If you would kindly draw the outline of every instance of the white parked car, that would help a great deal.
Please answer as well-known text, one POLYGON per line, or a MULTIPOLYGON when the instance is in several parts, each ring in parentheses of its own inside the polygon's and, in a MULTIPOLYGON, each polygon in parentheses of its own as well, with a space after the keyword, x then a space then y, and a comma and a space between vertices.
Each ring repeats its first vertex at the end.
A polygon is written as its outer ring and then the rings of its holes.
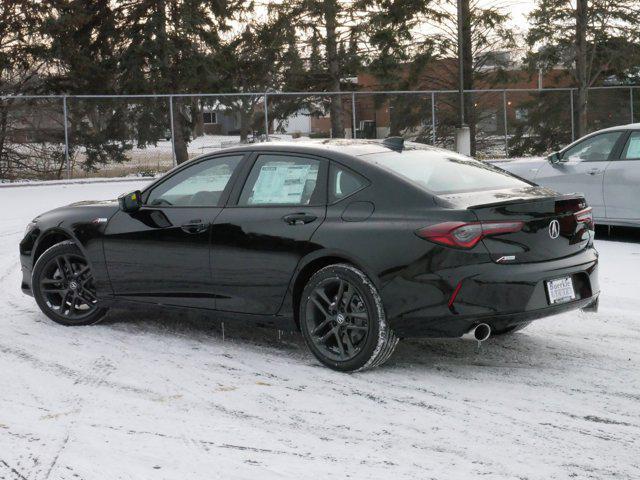
POLYGON ((640 122, 601 130, 587 135, 545 158, 497 161, 492 163, 496 166, 543 186, 549 187, 561 193, 583 193, 593 210, 594 218, 597 224, 625 226, 640 226, 640 122))

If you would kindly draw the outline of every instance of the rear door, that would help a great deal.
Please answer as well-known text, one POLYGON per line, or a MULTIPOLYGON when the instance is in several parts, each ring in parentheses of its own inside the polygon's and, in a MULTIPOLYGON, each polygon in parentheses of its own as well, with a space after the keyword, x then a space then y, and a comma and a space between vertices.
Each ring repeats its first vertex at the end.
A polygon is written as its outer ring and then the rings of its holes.
POLYGON ((549 187, 560 193, 580 193, 584 195, 588 203, 593 209, 594 216, 598 218, 604 218, 606 214, 603 191, 605 172, 611 160, 615 155, 623 134, 620 130, 598 134, 588 137, 564 151, 560 162, 554 163, 548 162, 542 166, 535 179, 536 183, 549 187))
POLYGON ((611 161, 605 173, 604 180, 604 199, 606 207, 606 214, 607 220, 619 220, 623 222, 640 222, 640 197, 638 188, 640 184, 640 131, 631 131, 622 150, 621 155, 611 161))
POLYGON ((232 312, 259 314, 275 314, 279 309, 294 271, 301 258, 315 248, 310 240, 313 234, 325 219, 326 211, 327 160, 300 154, 270 152, 256 154, 247 169, 246 181, 238 183, 227 206, 214 222, 212 233, 212 272, 214 289, 218 294, 217 309, 232 312))

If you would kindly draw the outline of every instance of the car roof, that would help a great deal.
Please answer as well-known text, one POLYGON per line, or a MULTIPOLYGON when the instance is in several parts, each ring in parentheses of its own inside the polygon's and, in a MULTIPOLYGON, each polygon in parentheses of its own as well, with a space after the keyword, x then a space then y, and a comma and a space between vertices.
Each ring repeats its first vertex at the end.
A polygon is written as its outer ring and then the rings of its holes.
POLYGON ((627 130, 640 130, 640 123, 631 123, 629 124, 621 125, 610 127, 593 132, 591 133, 598 133, 610 131, 627 130))
POLYGON ((430 153, 433 157, 449 158, 453 156, 468 159, 471 159, 452 151, 424 144, 412 142, 404 142, 403 148, 397 148, 391 143, 387 143, 383 140, 347 139, 303 139, 288 141, 272 141, 242 145, 225 149, 225 151, 279 151, 305 153, 321 155, 331 153, 336 159, 346 157, 365 157, 360 159, 366 161, 366 156, 378 153, 395 152, 399 154, 405 152, 417 150, 430 153))

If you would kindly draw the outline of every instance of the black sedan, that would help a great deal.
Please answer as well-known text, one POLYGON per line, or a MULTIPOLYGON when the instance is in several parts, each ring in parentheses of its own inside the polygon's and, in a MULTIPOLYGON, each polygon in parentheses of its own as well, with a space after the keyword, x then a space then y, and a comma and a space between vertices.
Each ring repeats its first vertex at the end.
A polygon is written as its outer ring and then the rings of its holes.
POLYGON ((63 325, 86 325, 98 322, 112 305, 132 302, 211 310, 219 317, 301 331, 311 352, 324 364, 337 370, 354 371, 384 364, 402 337, 460 337, 483 341, 492 334, 502 334, 524 328, 531 320, 575 309, 596 310, 599 291, 591 210, 580 195, 560 195, 482 162, 447 151, 392 138, 381 142, 340 140, 249 145, 202 156, 181 165, 144 189, 107 202, 83 202, 44 213, 31 222, 20 245, 24 292, 32 295, 46 316, 63 325))

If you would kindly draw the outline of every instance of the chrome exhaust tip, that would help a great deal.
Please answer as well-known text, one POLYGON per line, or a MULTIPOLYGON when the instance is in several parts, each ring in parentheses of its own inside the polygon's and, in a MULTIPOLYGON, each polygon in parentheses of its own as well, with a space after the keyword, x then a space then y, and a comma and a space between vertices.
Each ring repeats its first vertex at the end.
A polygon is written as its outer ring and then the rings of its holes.
POLYGON ((491 328, 488 324, 482 323, 473 327, 468 331, 462 335, 461 339, 479 342, 483 342, 489 338, 491 334, 491 328))

